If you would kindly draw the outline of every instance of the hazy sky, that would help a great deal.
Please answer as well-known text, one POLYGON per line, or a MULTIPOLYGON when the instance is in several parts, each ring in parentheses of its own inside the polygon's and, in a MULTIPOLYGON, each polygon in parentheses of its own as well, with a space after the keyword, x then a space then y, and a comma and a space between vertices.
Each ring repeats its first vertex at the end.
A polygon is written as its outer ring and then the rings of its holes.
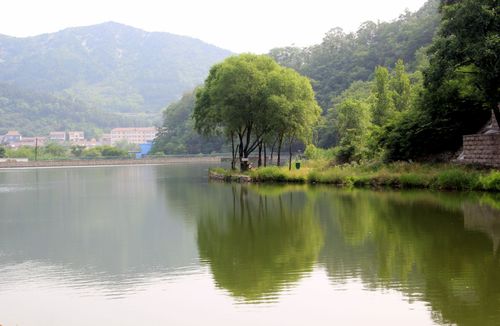
POLYGON ((0 34, 15 36, 29 36, 56 31, 69 27, 88 25, 110 21, 114 21, 150 31, 161 31, 194 37, 215 45, 237 52, 248 52, 263 53, 274 47, 292 45, 304 46, 319 43, 327 31, 336 26, 342 27, 346 31, 355 31, 362 22, 369 20, 389 21, 396 18, 407 9, 414 11, 421 7, 426 0, 257 0, 249 1, 227 0, 48 0, 3 0, 0 9, 0 34))

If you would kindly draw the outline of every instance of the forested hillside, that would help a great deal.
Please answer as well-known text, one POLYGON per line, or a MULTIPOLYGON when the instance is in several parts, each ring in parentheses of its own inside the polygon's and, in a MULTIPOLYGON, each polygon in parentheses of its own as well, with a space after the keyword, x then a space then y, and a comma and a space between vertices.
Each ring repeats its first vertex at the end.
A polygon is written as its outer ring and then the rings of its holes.
POLYGON ((7 130, 17 129, 25 136, 46 135, 49 131, 64 130, 83 130, 90 137, 95 136, 99 132, 99 128, 103 128, 107 129, 120 126, 137 126, 145 123, 145 119, 129 118, 119 114, 102 111, 97 109, 93 109, 80 101, 64 99, 31 90, 23 89, 0 82, 0 135, 4 134, 7 130))
POLYGON ((227 57, 230 52, 205 43, 197 39, 165 33, 147 32, 121 24, 111 22, 92 26, 69 28, 59 32, 24 38, 17 38, 0 35, 0 81, 30 89, 59 96, 69 95, 91 106, 111 112, 151 112, 158 113, 167 105, 202 82, 206 76, 211 65, 227 57))
POLYGON ((325 111, 331 106, 333 98, 349 87, 352 82, 360 80, 365 81, 372 78, 376 66, 393 66, 398 59, 402 59, 406 63, 408 70, 414 70, 417 65, 419 49, 430 45, 439 24, 440 16, 438 12, 439 0, 429 0, 421 9, 414 13, 406 12, 394 21, 377 23, 370 21, 363 23, 355 33, 345 33, 339 28, 334 28, 326 34, 321 44, 305 48, 289 47, 272 49, 270 55, 283 65, 290 67, 307 76, 313 81, 313 85, 319 103, 325 111))

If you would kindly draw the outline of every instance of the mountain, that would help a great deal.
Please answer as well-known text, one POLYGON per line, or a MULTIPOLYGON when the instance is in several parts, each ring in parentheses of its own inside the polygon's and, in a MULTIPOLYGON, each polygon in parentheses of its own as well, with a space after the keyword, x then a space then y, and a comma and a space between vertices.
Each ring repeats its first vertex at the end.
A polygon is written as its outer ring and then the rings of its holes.
POLYGON ((169 103, 181 97, 183 93, 202 83, 212 65, 230 55, 229 51, 208 44, 193 38, 158 32, 148 32, 128 26, 112 22, 92 26, 69 28, 55 33, 23 38, 18 38, 0 35, 0 81, 9 84, 62 98, 67 98, 82 102, 91 107, 110 112, 133 113, 141 112, 158 113, 169 103))

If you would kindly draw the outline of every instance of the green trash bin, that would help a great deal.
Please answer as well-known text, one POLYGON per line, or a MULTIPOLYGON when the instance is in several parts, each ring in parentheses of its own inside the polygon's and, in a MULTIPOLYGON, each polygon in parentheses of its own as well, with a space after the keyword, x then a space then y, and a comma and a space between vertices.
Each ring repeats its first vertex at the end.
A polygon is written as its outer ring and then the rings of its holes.
POLYGON ((295 162, 295 167, 297 170, 300 169, 301 165, 301 163, 299 162, 295 162))

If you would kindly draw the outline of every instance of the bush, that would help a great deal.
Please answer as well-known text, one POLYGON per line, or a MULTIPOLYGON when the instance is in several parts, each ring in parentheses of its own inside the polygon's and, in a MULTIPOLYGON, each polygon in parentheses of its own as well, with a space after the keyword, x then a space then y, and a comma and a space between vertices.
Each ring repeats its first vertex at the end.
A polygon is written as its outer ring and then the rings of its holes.
POLYGON ((309 160, 332 160, 334 159, 336 154, 334 148, 327 149, 319 148, 312 144, 308 144, 304 152, 304 156, 309 160))
POLYGON ((458 190, 470 190, 475 188, 478 186, 479 182, 477 173, 470 171, 461 170, 457 169, 453 169, 449 170, 446 170, 438 174, 434 185, 439 189, 458 190))
POLYGON ((487 175, 480 178, 480 184, 483 189, 489 191, 500 191, 500 171, 493 171, 487 175))
POLYGON ((429 183, 429 182, 428 178, 424 177, 423 175, 411 173, 405 173, 407 174, 402 174, 399 178, 399 182, 402 188, 424 188, 428 187, 429 183))
POLYGON ((98 158, 102 157, 102 154, 99 148, 95 147, 93 148, 88 148, 84 150, 83 149, 82 156, 85 158, 93 159, 94 158, 98 158))
POLYGON ((253 169, 250 173, 251 177, 257 181, 262 182, 262 181, 275 182, 283 182, 287 180, 287 178, 284 170, 278 167, 274 166, 271 167, 265 167, 254 170, 253 169))
POLYGON ((4 158, 6 155, 6 151, 4 147, 2 146, 0 146, 0 158, 4 158))
POLYGON ((352 177, 346 174, 342 171, 338 169, 332 169, 325 171, 312 171, 308 174, 308 178, 309 182, 314 183, 323 183, 339 185, 346 186, 352 186, 354 181, 352 177))

